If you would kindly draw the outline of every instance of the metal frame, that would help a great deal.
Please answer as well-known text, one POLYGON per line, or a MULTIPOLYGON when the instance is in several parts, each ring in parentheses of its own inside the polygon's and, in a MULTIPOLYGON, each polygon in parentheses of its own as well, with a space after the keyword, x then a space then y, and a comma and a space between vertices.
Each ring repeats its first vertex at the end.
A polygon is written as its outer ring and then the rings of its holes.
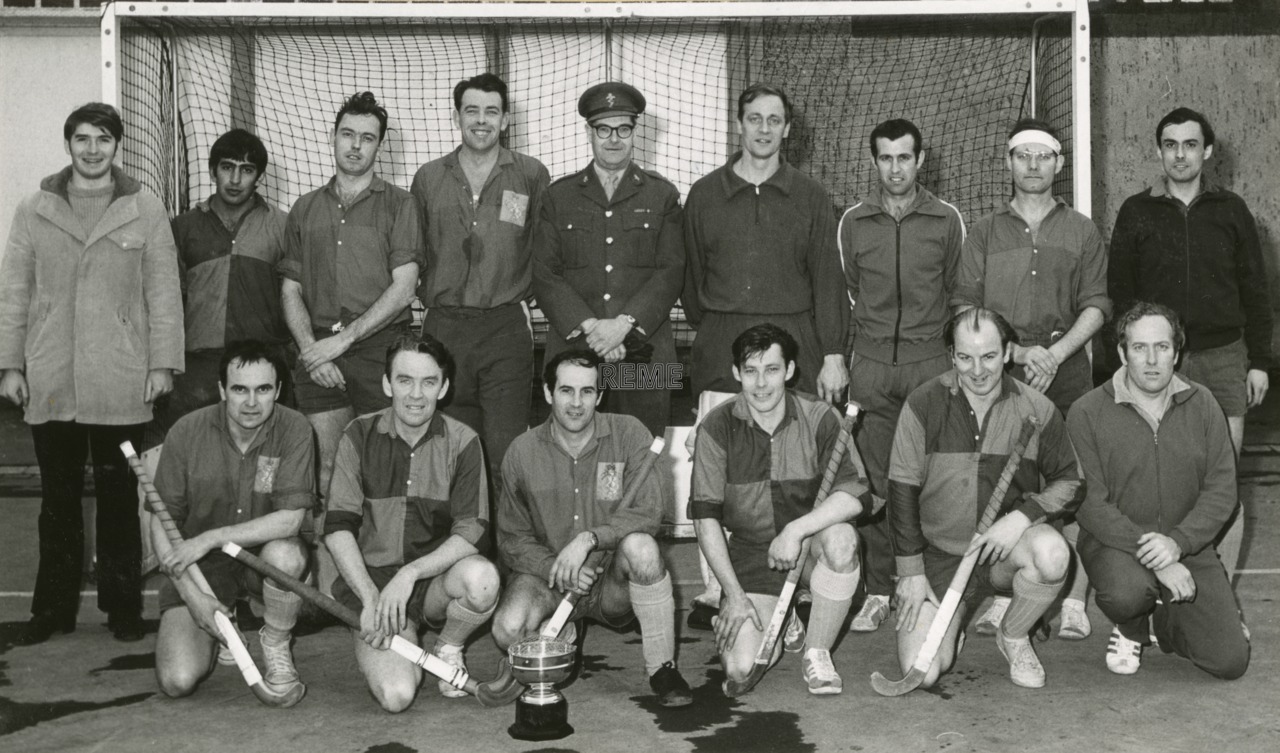
POLYGON ((120 21, 127 17, 374 18, 507 19, 587 19, 662 18, 813 17, 836 16, 864 17, 993 15, 1069 15, 1072 23, 1073 173, 1073 207, 1090 216, 1092 205, 1090 82, 1090 30, 1088 0, 856 0, 775 3, 765 2, 630 2, 608 3, 517 2, 471 3, 318 3, 269 2, 256 3, 112 2, 102 9, 102 96, 105 103, 118 104, 120 93, 119 68, 120 21))

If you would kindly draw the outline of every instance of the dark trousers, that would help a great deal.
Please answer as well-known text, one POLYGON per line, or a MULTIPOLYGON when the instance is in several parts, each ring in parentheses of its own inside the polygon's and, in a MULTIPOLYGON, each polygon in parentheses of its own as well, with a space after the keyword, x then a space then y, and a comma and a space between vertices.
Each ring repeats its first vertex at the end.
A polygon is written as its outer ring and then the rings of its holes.
POLYGON ((498 490, 501 464, 510 443, 527 429, 531 403, 531 383, 534 367, 532 333, 523 308, 519 303, 487 310, 477 309, 454 310, 435 308, 428 311, 422 326, 423 333, 432 335, 446 346, 455 360, 455 372, 443 404, 444 413, 466 424, 480 435, 488 463, 490 482, 494 490, 498 490))
POLYGON ((1152 615, 1152 626, 1161 647, 1186 658, 1203 671, 1222 679, 1235 679, 1245 674, 1250 658, 1250 644, 1244 633, 1239 608, 1224 568, 1212 546, 1181 560, 1190 571, 1196 583, 1196 595, 1190 602, 1172 602, 1170 592, 1160 584, 1154 573, 1145 567, 1130 553, 1104 546, 1090 536, 1081 536, 1079 553, 1088 576, 1096 591, 1096 604, 1127 639, 1148 644, 1147 618, 1152 615))
POLYGON ((42 483, 42 505, 38 523, 40 559, 31 613, 69 617, 78 611, 84 547, 82 505, 84 469, 87 453, 92 452, 96 502, 96 543, 98 559, 98 607, 115 619, 140 617, 142 608, 141 549, 136 482, 118 446, 125 440, 140 445, 145 425, 100 425, 58 421, 31 426, 42 483))
MULTIPOLYGON (((899 415, 908 395, 920 385, 950 368, 950 360, 944 355, 909 364, 892 365, 856 355, 856 348, 850 370, 849 397, 862 405, 863 415, 856 437, 856 445, 863 461, 874 493, 884 499, 888 498, 888 478, 890 457, 899 415)), ((894 593, 892 578, 896 567, 892 549, 886 506, 875 515, 865 514, 856 521, 857 530, 862 539, 863 576, 868 594, 889 595, 894 593)))

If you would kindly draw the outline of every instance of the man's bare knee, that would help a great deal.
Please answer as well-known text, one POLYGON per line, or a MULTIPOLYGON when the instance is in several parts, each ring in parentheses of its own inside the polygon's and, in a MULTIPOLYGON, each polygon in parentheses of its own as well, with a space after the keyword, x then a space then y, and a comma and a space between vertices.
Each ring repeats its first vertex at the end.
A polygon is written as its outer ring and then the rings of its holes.
POLYGON ((460 562, 457 566, 462 568, 463 600, 465 606, 472 611, 485 612, 494 607, 499 596, 500 581, 497 569, 489 560, 479 555, 475 555, 460 562))
POLYGON ((845 523, 839 523, 828 527, 818 534, 818 539, 821 544, 820 560, 831 570, 838 573, 850 573, 855 569, 857 562, 857 535, 852 525, 845 523))
POLYGON ((295 577, 299 577, 306 571, 309 560, 308 553, 300 538, 292 537, 284 539, 279 539, 268 542, 262 548, 262 559, 269 564, 295 577))
POLYGON ((1036 580, 1042 583, 1054 583, 1062 581, 1066 576, 1070 563, 1070 550, 1062 536, 1049 527, 1034 529, 1028 532, 1033 565, 1036 571, 1036 580))
POLYGON ((390 713, 399 713, 407 709, 414 701, 417 688, 413 684, 406 682, 383 682, 371 687, 370 690, 375 699, 384 710, 390 713))
POLYGON ((629 579, 633 582, 644 585, 655 583, 663 577, 665 569, 658 544, 652 536, 642 533, 632 533, 623 538, 618 544, 617 551, 626 563, 629 579))
POLYGON ((157 683, 161 691, 170 698, 179 698, 191 695, 195 690, 204 676, 193 668, 180 669, 172 667, 166 667, 162 668, 158 666, 156 672, 157 683))

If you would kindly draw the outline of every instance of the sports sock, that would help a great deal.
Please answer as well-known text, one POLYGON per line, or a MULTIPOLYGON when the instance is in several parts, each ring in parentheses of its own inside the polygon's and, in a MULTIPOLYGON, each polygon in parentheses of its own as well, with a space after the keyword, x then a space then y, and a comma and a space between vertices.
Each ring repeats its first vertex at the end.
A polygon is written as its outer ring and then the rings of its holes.
POLYGON ((1019 638, 1026 637, 1035 623, 1053 602, 1064 585, 1065 579, 1046 584, 1026 578, 1020 570, 1013 578, 1013 596, 1009 607, 1004 617, 1001 629, 1005 638, 1019 638))
POLYGON ((470 635, 490 618, 497 606, 484 612, 473 611, 463 606, 458 599, 452 599, 446 607, 446 621, 438 636, 438 644, 445 644, 455 646, 462 646, 470 635))
POLYGON ((821 649, 830 650, 849 611, 860 579, 860 568, 856 565, 850 573, 838 573, 828 568, 822 561, 817 561, 810 576, 810 589, 813 598, 805 645, 807 649, 821 649))
POLYGON ((302 600, 297 594, 280 589, 264 579, 263 586, 264 620, 266 629, 263 636, 275 643, 288 641, 292 630, 296 624, 302 600))
POLYGON ((640 625, 642 637, 642 650, 647 676, 651 676, 659 670, 665 662, 674 661, 675 639, 675 608, 670 573, 664 573, 663 578, 652 585, 629 584, 629 594, 632 608, 640 625))

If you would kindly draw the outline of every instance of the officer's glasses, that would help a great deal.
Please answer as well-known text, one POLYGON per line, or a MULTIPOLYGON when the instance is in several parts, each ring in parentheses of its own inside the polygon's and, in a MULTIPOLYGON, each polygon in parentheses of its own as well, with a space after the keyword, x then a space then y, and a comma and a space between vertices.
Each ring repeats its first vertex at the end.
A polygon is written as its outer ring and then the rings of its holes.
POLYGON ((615 134, 621 139, 627 139, 632 136, 635 128, 633 125, 629 125, 611 126, 601 124, 593 126, 594 134, 601 140, 608 140, 615 134))
POLYGON ((1052 162, 1058 155, 1050 151, 1023 151, 1019 150, 1013 152, 1013 158, 1021 164, 1026 165, 1031 165, 1038 164, 1042 162, 1052 162))

